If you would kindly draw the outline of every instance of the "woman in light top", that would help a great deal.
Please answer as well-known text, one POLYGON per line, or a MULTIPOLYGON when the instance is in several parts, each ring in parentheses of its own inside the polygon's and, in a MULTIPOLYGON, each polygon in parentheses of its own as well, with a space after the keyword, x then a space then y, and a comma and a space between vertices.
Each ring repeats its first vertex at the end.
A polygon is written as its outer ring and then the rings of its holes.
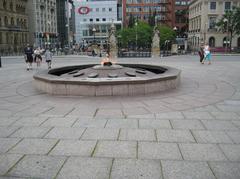
POLYGON ((204 61, 202 61, 203 65, 205 60, 208 61, 209 66, 211 63, 211 56, 210 49, 208 44, 207 43, 204 47, 204 58, 205 56, 204 61))

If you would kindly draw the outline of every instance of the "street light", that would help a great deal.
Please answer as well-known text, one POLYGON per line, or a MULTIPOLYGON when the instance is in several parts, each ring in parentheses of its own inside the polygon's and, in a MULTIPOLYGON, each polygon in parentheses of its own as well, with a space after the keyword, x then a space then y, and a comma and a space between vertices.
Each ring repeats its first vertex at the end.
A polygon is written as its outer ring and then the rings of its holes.
POLYGON ((94 44, 95 42, 95 36, 96 28, 94 26, 92 30, 94 37, 94 44))

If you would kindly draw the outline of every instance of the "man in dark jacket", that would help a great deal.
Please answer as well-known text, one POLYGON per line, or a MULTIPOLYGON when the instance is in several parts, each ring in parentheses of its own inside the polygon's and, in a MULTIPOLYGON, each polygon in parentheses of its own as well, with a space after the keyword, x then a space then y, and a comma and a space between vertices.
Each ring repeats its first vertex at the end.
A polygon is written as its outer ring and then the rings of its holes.
POLYGON ((201 45, 199 51, 198 52, 200 59, 200 63, 203 63, 204 56, 204 52, 203 45, 201 45))
POLYGON ((25 58, 25 60, 27 64, 27 70, 32 69, 33 57, 34 56, 32 56, 34 52, 33 53, 33 49, 29 46, 31 45, 27 44, 27 47, 24 48, 25 58))

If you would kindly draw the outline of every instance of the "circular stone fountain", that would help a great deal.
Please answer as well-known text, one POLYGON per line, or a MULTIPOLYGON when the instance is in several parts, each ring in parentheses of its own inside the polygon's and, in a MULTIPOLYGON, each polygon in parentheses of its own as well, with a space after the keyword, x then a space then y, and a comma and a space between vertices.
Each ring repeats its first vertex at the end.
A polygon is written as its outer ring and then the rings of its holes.
POLYGON ((90 64, 75 66, 69 66, 57 68, 49 70, 41 71, 34 75, 34 82, 36 87, 40 90, 50 94, 57 95, 68 95, 91 96, 123 96, 142 95, 164 91, 171 89, 176 88, 180 82, 180 75, 181 71, 177 69, 169 67, 163 66, 152 65, 142 64, 112 64, 111 62, 107 62, 103 64, 105 65, 90 64))

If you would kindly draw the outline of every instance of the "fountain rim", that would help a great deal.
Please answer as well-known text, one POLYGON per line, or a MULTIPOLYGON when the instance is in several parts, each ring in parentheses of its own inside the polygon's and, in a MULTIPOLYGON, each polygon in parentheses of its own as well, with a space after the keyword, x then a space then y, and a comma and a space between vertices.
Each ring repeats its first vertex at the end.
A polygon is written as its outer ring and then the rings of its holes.
POLYGON ((74 65, 58 67, 59 68, 54 68, 50 70, 45 70, 37 72, 33 77, 36 80, 44 81, 45 82, 55 84, 64 84, 85 85, 95 86, 102 85, 110 85, 131 84, 139 84, 155 82, 160 81, 172 80, 177 78, 180 74, 181 70, 172 67, 161 65, 162 66, 151 64, 145 64, 125 63, 118 63, 118 65, 123 65, 124 67, 128 65, 132 66, 134 65, 139 66, 143 66, 151 68, 152 67, 164 69, 167 70, 163 73, 154 75, 155 76, 147 77, 129 77, 107 78, 81 78, 79 77, 75 78, 63 77, 51 74, 49 72, 63 69, 68 68, 73 68, 85 66, 90 67, 92 67, 100 64, 90 64, 74 65))

